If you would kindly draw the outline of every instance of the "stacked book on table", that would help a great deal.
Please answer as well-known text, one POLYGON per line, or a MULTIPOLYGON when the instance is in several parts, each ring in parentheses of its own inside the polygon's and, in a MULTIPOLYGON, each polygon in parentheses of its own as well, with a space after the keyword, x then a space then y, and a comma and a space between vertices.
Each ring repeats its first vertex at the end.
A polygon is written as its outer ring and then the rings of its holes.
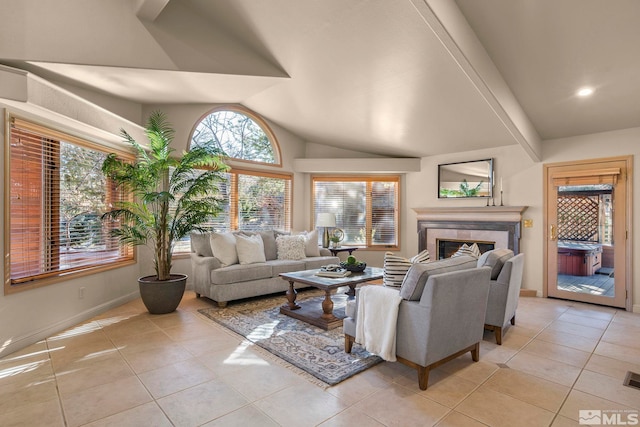
POLYGON ((347 270, 336 264, 326 265, 321 267, 315 275, 320 277, 339 278, 348 276, 352 273, 347 270))

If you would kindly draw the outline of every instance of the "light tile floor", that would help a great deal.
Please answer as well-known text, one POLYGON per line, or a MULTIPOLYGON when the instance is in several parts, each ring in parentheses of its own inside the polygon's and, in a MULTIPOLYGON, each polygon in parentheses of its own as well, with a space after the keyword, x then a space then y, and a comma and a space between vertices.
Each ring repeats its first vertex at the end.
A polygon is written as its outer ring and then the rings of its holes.
POLYGON ((640 372, 640 314, 553 299, 521 298, 517 314, 517 325, 508 329, 501 347, 496 345, 492 334, 487 332, 482 343, 480 363, 473 363, 467 354, 433 371, 426 392, 418 389, 416 372, 400 364, 385 362, 325 390, 263 355, 262 351, 226 332, 224 328, 200 317, 195 310, 213 304, 188 292, 176 313, 160 316, 148 315, 138 299, 0 360, 0 426, 247 426, 483 426, 578 426, 578 410, 640 410, 640 391, 621 385, 627 371, 640 372))

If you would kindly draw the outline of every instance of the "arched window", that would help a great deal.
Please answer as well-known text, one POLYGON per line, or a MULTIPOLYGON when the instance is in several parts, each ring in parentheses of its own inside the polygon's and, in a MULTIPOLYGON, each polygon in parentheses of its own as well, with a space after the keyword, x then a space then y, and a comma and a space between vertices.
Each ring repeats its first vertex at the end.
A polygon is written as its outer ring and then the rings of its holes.
POLYGON ((230 159, 248 161, 281 166, 279 148, 275 136, 264 120, 254 113, 244 108, 236 106, 223 106, 212 110, 201 119, 193 130, 190 145, 191 147, 204 146, 212 146, 218 148, 230 159))

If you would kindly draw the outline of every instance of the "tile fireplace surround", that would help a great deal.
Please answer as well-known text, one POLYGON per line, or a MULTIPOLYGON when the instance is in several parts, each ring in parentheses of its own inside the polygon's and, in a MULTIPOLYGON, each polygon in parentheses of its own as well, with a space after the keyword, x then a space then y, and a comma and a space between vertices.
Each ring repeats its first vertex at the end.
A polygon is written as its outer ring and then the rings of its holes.
POLYGON ((427 248, 433 259, 437 259, 438 252, 437 239, 468 241, 495 242, 495 248, 508 248, 513 250, 515 254, 519 254, 519 245, 522 215, 528 206, 484 206, 482 207, 470 207, 412 208, 417 214, 417 225, 419 237, 419 252, 427 248))

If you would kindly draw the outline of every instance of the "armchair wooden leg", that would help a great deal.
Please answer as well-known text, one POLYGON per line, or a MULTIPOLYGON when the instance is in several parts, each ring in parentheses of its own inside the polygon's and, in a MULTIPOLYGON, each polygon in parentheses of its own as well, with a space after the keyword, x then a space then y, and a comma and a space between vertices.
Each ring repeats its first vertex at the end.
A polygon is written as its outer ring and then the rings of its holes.
POLYGON ((479 360, 480 344, 479 342, 475 344, 475 345, 471 351, 472 359, 474 362, 478 362, 479 360))
POLYGON ((226 301, 218 301, 217 304, 219 308, 224 308, 226 307, 228 302, 226 301))
POLYGON ((510 321, 511 323, 511 325, 515 325, 515 312, 514 314, 510 321))
POLYGON ((502 343, 502 328, 496 326, 485 324, 483 329, 494 332, 496 339, 496 343, 499 345, 503 344, 502 343))
POLYGON ((494 327, 495 334, 496 340, 497 345, 502 345, 502 327, 494 327))
POLYGON ((344 344, 345 348, 345 353, 351 353, 353 344, 355 342, 355 338, 347 334, 345 334, 345 340, 344 344))
POLYGON ((426 367, 418 366, 417 369, 418 373, 418 377, 419 387, 422 391, 427 389, 429 375, 430 367, 426 367))
POLYGON ((425 367, 396 355, 397 361, 417 370, 418 376, 419 387, 422 391, 427 389, 429 375, 429 371, 468 352, 472 352, 472 360, 476 363, 479 359, 480 341, 474 344, 449 356, 444 358, 425 367))

